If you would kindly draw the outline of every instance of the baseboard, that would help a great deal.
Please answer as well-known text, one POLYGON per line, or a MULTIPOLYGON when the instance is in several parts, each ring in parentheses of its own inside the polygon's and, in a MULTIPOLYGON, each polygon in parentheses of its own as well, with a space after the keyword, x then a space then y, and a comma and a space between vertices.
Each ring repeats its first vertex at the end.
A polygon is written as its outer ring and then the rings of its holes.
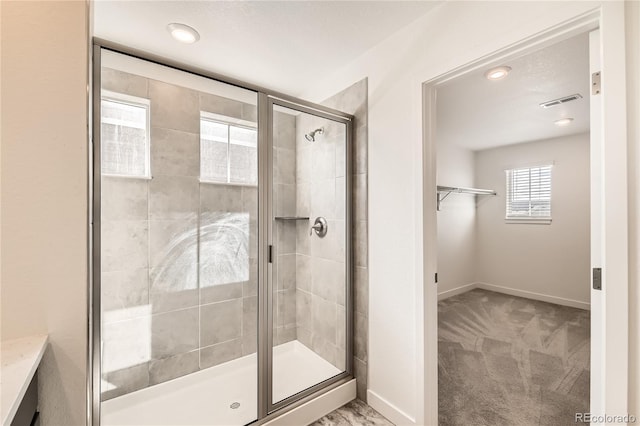
POLYGON ((583 302, 564 298, 516 289, 479 282, 478 283, 474 283, 476 288, 492 291, 525 298, 547 302, 559 305, 567 306, 586 310, 590 310, 590 303, 583 302))
POLYGON ((371 390, 367 390, 367 403, 373 408, 385 417, 395 425, 397 426, 412 425, 416 424, 415 420, 398 408, 371 390))
POLYGON ((263 426, 298 426, 311 424, 322 417, 356 398, 356 380, 353 379, 348 382, 341 385, 312 400, 305 403, 287 412, 264 424, 263 426))
POLYGON ((476 283, 472 283, 465 285, 452 289, 441 292, 438 293, 438 301, 443 300, 456 295, 464 293, 473 289, 476 288, 476 283))

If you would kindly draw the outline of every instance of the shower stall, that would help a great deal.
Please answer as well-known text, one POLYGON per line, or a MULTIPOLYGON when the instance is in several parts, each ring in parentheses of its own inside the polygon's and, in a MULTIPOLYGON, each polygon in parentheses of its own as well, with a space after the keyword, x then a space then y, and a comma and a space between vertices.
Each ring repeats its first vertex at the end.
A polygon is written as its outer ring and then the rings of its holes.
POLYGON ((93 53, 93 116, 91 339, 91 423, 97 425, 231 425, 260 424, 353 379, 352 337, 351 158, 352 117, 348 114, 103 42, 95 43, 93 53))

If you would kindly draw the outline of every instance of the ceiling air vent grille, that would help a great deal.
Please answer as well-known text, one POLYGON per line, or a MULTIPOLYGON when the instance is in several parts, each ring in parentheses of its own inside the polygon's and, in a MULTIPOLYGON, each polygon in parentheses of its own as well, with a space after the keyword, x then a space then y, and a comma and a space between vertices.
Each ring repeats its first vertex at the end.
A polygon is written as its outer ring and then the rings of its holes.
POLYGON ((577 100, 582 98, 583 97, 579 94, 575 94, 553 100, 541 103, 540 106, 543 108, 548 108, 563 104, 569 102, 577 100))

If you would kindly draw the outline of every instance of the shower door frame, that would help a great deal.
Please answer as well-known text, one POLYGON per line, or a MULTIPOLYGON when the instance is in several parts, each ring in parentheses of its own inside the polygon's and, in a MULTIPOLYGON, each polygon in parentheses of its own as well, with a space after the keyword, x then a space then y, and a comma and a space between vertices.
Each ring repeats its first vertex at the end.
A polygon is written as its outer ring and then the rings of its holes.
POLYGON ((94 37, 91 50, 90 111, 91 119, 88 130, 89 138, 89 177, 88 194, 89 202, 88 223, 89 239, 87 311, 88 315, 87 382, 87 425, 100 426, 102 362, 101 357, 101 158, 101 53, 103 49, 251 91, 255 92, 257 97, 258 151, 258 290, 257 395, 257 419, 250 425, 259 425, 302 405, 353 379, 353 308, 352 198, 352 163, 353 116, 347 113, 192 66, 143 51, 94 37), (345 258, 346 365, 345 371, 274 404, 272 399, 273 299, 272 265, 268 258, 269 247, 272 243, 273 195, 273 109, 275 105, 281 106, 345 124, 346 128, 345 195, 345 258))
MULTIPOLYGON (((264 249, 267 255, 270 246, 274 246, 273 227, 274 214, 272 197, 274 193, 273 172, 273 163, 274 133, 273 124, 275 107, 279 106, 318 117, 344 124, 346 128, 345 179, 345 306, 346 341, 345 343, 346 355, 345 371, 335 376, 325 380, 280 401, 274 402, 273 397, 272 357, 273 351, 273 291, 274 287, 273 270, 273 263, 269 261, 268 256, 259 256, 266 285, 259 287, 259 298, 258 305, 264 304, 262 311, 265 317, 260 316, 259 327, 259 336, 266 337, 265 347, 258 345, 263 348, 264 361, 269 368, 262 370, 267 373, 267 378, 263 382, 263 391, 266 397, 268 414, 274 413, 282 408, 322 390, 327 386, 353 376, 353 314, 352 227, 352 140, 353 122, 352 118, 343 117, 270 95, 265 95, 267 106, 266 127, 268 134, 265 159, 267 166, 262 169, 266 174, 263 188, 265 192, 262 204, 259 197, 259 206, 264 205, 266 209, 265 215, 259 213, 260 219, 266 219, 267 223, 262 228, 267 234, 260 244, 260 249, 264 249), (260 287, 264 287, 265 294, 260 295, 260 287), (267 330, 262 329, 260 325, 265 326, 267 330)), ((260 130, 260 121, 258 126, 260 130)))

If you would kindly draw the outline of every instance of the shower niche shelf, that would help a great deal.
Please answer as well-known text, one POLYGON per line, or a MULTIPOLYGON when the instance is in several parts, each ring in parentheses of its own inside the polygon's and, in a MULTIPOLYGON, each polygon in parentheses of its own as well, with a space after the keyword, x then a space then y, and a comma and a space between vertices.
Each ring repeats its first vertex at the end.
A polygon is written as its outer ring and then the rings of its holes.
POLYGON ((309 217, 288 216, 287 216, 277 216, 276 215, 275 220, 288 221, 309 220, 309 217))

